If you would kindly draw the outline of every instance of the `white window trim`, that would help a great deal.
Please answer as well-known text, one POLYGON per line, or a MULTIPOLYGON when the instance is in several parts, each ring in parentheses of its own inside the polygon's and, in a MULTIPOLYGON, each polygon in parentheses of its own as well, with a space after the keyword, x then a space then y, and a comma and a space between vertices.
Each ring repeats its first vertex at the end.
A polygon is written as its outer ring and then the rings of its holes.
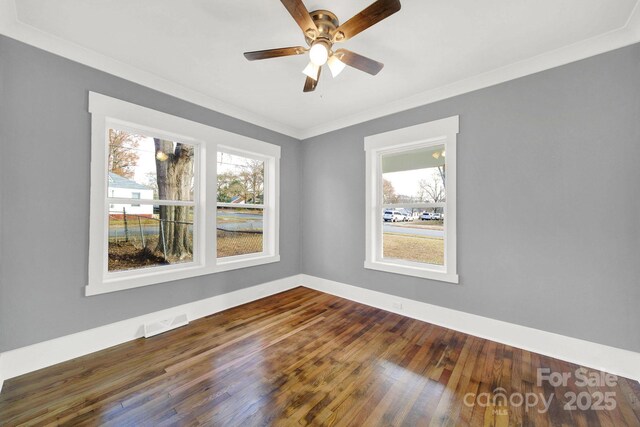
MULTIPOLYGON (((84 290, 87 296, 144 286, 230 270, 255 266, 280 261, 279 247, 279 171, 281 150, 279 146, 243 136, 89 91, 89 111, 91 115, 91 172, 90 229, 88 283, 84 290), (197 149, 194 164, 196 175, 202 177, 196 183, 194 201, 194 260, 188 263, 117 272, 107 272, 106 256, 108 245, 108 208, 106 172, 107 168, 107 135, 109 124, 141 131, 146 131, 148 135, 159 136, 195 145, 197 149), (263 226, 265 242, 263 253, 222 258, 218 259, 216 250, 217 174, 217 154, 219 150, 265 160, 265 193, 263 226)), ((146 202, 137 198, 135 202, 146 202)))
MULTIPOLYGON (((459 130, 459 115, 447 118, 380 134, 365 137, 364 145, 366 156, 366 255, 364 268, 454 283, 459 283, 457 270, 456 207, 456 159, 457 137, 459 130), (447 196, 444 204, 446 217, 445 234, 445 266, 438 266, 408 261, 382 259, 382 187, 381 158, 382 154, 399 150, 407 150, 426 146, 445 145, 446 185, 447 196)), ((407 204, 407 206, 422 207, 421 204, 407 204)))

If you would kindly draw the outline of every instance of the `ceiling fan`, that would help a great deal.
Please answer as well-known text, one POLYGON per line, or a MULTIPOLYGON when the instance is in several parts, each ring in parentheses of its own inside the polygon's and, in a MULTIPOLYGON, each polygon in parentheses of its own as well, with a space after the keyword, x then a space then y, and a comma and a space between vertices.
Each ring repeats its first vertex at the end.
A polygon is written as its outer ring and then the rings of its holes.
POLYGON ((243 55, 250 61, 303 54, 309 52, 310 62, 302 72, 307 76, 303 91, 308 92, 315 90, 319 80, 322 67, 326 62, 334 78, 348 65, 375 76, 383 68, 383 64, 343 48, 333 50, 333 44, 344 42, 400 10, 401 5, 399 0, 378 0, 344 23, 340 25, 337 16, 328 10, 317 10, 309 13, 301 0, 280 0, 302 30, 309 48, 298 46, 248 52, 243 55))

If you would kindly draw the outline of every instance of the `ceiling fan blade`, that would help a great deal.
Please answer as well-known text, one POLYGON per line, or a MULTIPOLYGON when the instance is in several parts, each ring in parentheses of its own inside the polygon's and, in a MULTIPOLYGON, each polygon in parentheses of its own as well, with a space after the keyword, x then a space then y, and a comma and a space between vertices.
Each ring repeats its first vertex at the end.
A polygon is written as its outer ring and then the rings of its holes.
POLYGON ((250 61, 266 59, 287 56, 295 55, 299 55, 305 53, 306 49, 300 46, 293 47, 279 48, 266 50, 247 52, 244 53, 245 58, 250 61))
POLYGON ((306 36, 310 30, 311 31, 314 39, 317 32, 317 28, 302 0, 281 0, 282 3, 289 12, 303 32, 306 36))
POLYGON ((333 42, 342 42, 347 40, 395 13, 401 9, 401 5, 399 0, 378 0, 344 23, 337 28, 333 42))
POLYGON ((339 60, 348 65, 352 67, 372 75, 376 75, 381 71, 384 66, 384 64, 368 58, 346 49, 339 49, 334 53, 338 58, 339 60))
POLYGON ((317 86, 320 76, 322 67, 319 67, 318 70, 317 76, 315 80, 312 78, 307 76, 306 80, 304 85, 303 92, 311 92, 315 90, 317 86))

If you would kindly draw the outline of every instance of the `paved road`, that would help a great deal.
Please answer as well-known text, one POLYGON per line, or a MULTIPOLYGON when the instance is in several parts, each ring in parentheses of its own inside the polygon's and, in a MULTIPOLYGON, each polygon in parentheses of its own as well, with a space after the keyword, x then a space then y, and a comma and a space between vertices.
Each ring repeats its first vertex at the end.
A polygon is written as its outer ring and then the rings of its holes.
POLYGON ((426 236, 444 238, 444 231, 438 230, 434 230, 418 228, 406 227, 394 225, 386 222, 383 226, 383 232, 398 233, 412 235, 426 236))
POLYGON ((231 222, 219 223, 218 228, 225 230, 232 231, 239 230, 243 231, 254 230, 262 230, 263 226, 262 220, 257 221, 253 221, 231 222))

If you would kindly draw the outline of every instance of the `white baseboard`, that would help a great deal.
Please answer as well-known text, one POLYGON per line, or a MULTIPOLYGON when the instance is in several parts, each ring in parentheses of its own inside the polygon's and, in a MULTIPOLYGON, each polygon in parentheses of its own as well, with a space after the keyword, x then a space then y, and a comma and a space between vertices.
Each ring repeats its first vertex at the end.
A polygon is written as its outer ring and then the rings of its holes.
POLYGON ((3 386, 5 375, 4 377, 3 364, 3 360, 2 353, 0 353, 0 390, 1 392, 3 386))
POLYGON ((185 313, 190 321, 296 287, 300 285, 300 275, 294 275, 289 277, 262 284, 155 312, 84 331, 8 351, 0 354, 0 390, 5 380, 116 345, 144 336, 143 324, 185 313))
POLYGON ((5 352, 0 354, 0 391, 5 380, 135 339, 143 336, 144 323, 183 313, 193 320, 302 285, 326 293, 476 336, 614 374, 640 381, 640 353, 633 352, 492 319, 329 280, 303 274, 292 276, 194 302, 147 314, 100 327, 5 352), (402 309, 394 309, 394 303, 402 303, 402 309))
POLYGON ((596 369, 635 380, 640 382, 640 353, 625 350, 497 320, 450 309, 342 283, 307 275, 300 275, 303 286, 361 303, 472 335, 541 354, 587 367, 596 369), (393 308, 396 302, 402 304, 402 309, 393 308))

